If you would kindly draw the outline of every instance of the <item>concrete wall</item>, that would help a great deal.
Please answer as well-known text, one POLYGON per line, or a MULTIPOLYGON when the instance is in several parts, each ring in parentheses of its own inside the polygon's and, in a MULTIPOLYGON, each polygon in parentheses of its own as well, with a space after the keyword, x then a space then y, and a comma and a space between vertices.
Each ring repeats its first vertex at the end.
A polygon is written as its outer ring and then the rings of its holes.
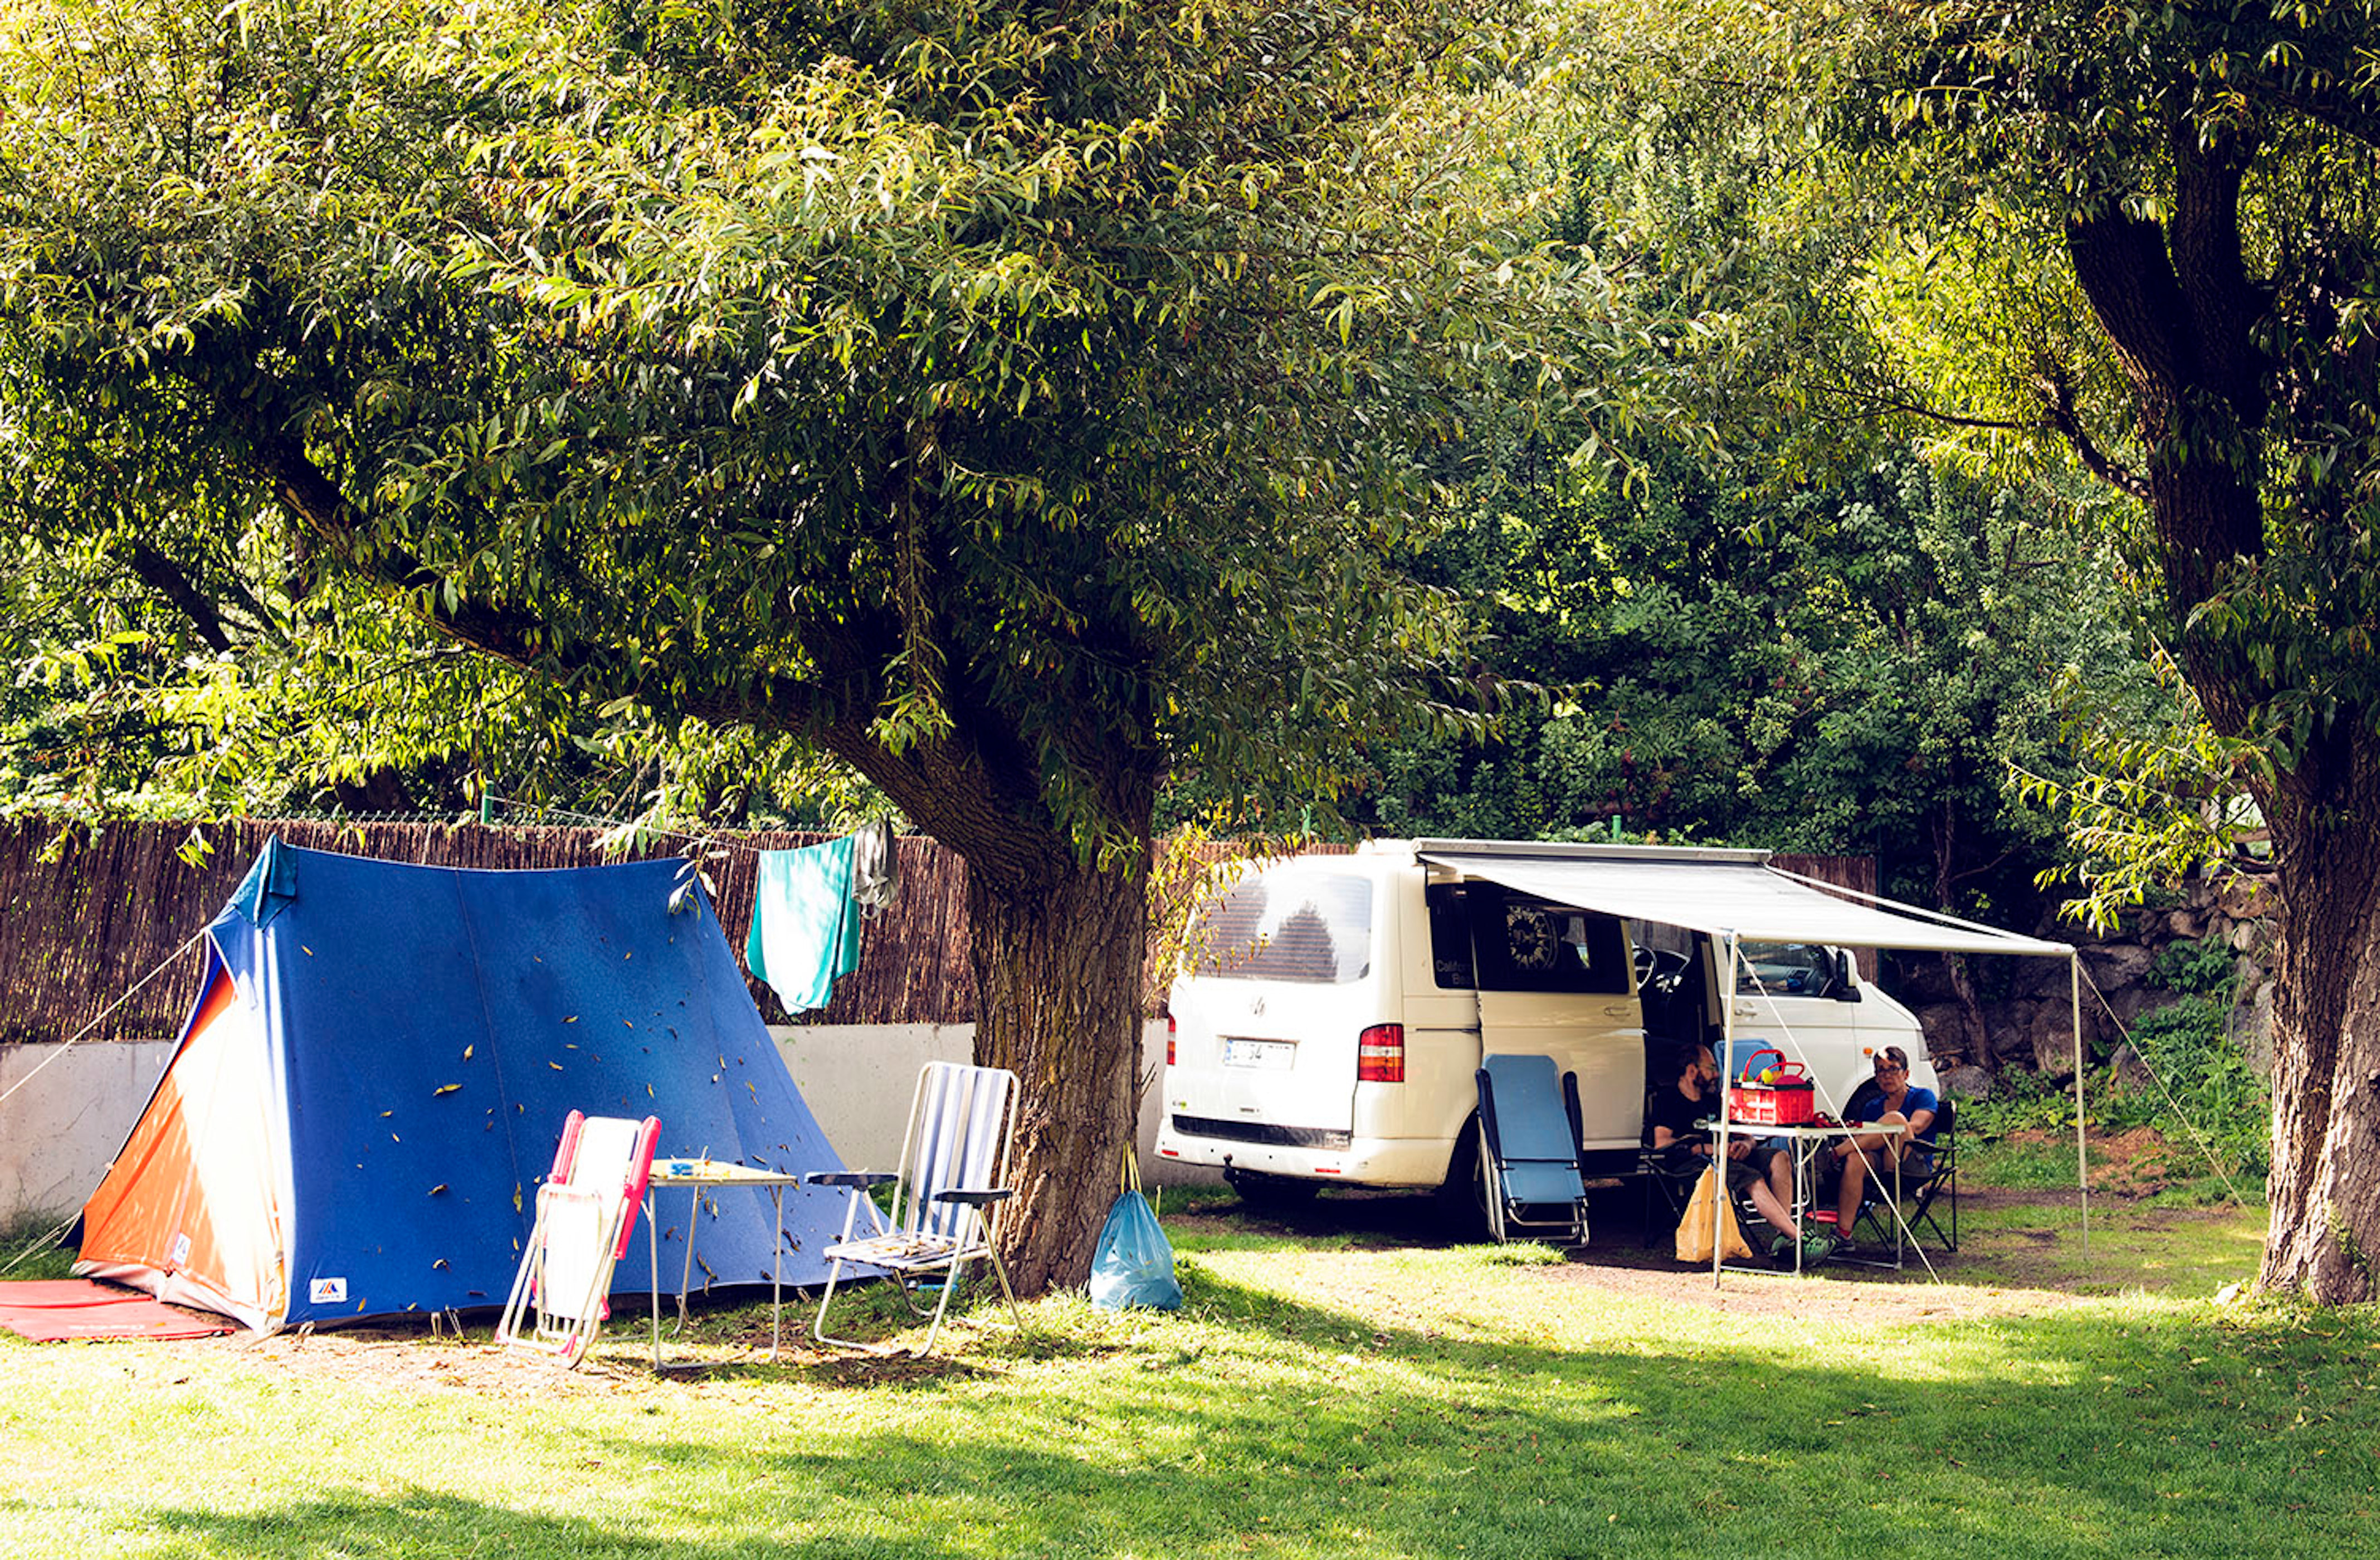
POLYGON ((0 1044, 0 1093, 9 1096, 0 1105, 0 1228, 36 1218, 59 1219, 77 1209, 96 1186, 151 1097, 172 1047, 167 1041, 73 1046, 0 1044))
MULTIPOLYGON (((890 1170, 898 1156, 917 1073, 928 1060, 967 1061, 972 1056, 973 1024, 907 1024, 873 1026, 773 1025, 771 1030, 799 1089, 828 1138, 848 1165, 890 1170)), ((1160 1090, 1152 1085, 1143 1097, 1137 1137, 1138 1157, 1146 1185, 1220 1183, 1219 1171, 1159 1161, 1154 1145, 1160 1118, 1160 1090)), ((1161 1062, 1165 1039, 1163 1020, 1148 1024, 1143 1039, 1145 1062, 1161 1062)))
MULTIPOLYGON (((32 1080, 0 1105, 0 1227, 37 1218, 64 1218, 96 1187, 152 1093, 171 1049, 169 1042, 75 1045, 0 1045, 0 1094, 30 1076, 32 1080)), ((973 1025, 907 1024, 867 1026, 778 1026, 771 1030, 807 1103, 846 1164, 890 1170, 897 1161, 917 1072, 928 1060, 967 1061, 971 1053, 973 1025)), ((1212 1171, 1160 1163, 1155 1154, 1159 1090, 1151 1088, 1143 1103, 1138 1148, 1144 1177, 1151 1185, 1219 1179, 1212 1171)), ((1150 1026, 1145 1041, 1149 1057, 1161 1059, 1164 1036, 1160 1021, 1150 1026)))

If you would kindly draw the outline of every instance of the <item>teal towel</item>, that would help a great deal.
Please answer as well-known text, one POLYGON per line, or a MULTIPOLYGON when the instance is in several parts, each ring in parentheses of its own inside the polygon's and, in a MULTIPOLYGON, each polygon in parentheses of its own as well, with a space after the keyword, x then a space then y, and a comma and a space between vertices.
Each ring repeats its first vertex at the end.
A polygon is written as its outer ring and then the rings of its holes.
POLYGON ((847 837, 795 851, 761 851, 754 912, 746 949, 749 972, 774 990, 788 1015, 813 1010, 828 1005, 835 980, 857 968, 861 934, 859 907, 852 893, 855 839, 847 837))

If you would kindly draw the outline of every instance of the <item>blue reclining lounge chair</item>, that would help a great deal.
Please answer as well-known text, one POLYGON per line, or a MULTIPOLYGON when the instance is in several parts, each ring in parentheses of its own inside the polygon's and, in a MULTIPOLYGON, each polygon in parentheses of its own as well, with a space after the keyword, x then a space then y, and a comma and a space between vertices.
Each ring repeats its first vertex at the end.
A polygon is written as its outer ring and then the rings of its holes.
POLYGON ((1521 1236, 1560 1235, 1567 1245, 1584 1245, 1588 1238, 1585 1191, 1579 1156, 1581 1112, 1575 1073, 1559 1074, 1551 1058, 1542 1055, 1487 1055, 1475 1074, 1489 1229, 1499 1242, 1521 1236))

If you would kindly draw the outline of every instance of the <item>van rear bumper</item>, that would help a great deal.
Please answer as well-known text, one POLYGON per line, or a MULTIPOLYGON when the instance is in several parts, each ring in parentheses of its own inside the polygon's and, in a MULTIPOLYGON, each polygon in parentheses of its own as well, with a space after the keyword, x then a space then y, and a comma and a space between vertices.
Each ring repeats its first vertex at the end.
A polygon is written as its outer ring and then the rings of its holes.
POLYGON ((1327 1129, 1249 1128, 1249 1136, 1213 1136, 1199 1129, 1211 1125, 1199 1118, 1171 1114, 1161 1122, 1157 1142, 1158 1156, 1183 1164, 1233 1168, 1274 1176, 1313 1179, 1321 1183, 1406 1188, 1436 1188, 1445 1180, 1453 1148, 1451 1140, 1367 1138, 1327 1129), (1258 1134, 1268 1140, 1250 1140, 1258 1134))

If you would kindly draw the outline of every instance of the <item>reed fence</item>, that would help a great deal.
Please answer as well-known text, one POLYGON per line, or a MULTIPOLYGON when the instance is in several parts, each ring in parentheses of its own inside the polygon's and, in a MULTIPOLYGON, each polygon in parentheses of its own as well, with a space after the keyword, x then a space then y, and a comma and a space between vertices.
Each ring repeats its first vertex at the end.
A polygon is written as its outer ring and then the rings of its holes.
MULTIPOLYGON (((277 835, 291 845, 401 861, 482 869, 564 868, 606 861, 597 830, 571 827, 254 820, 204 827, 210 852, 195 866, 182 853, 193 832, 187 823, 130 823, 60 835, 55 824, 0 824, 0 1042, 57 1042, 80 1033, 130 989, 168 959, 174 966, 116 1009, 89 1040, 168 1040, 177 1033, 204 974, 203 951, 191 941, 228 900, 268 838, 277 835)), ((896 903, 867 924, 858 969, 839 982, 832 1003, 808 1021, 844 1024, 972 1021, 975 997, 967 956, 964 859, 928 837, 904 836, 895 841, 903 888, 896 903)), ((799 847, 831 836, 774 831, 722 836, 699 853, 722 925, 738 939, 751 916, 759 850, 799 847)), ((771 1022, 785 1018, 768 988, 754 982, 753 995, 771 1022)), ((678 855, 665 842, 625 852, 630 859, 678 855)))
MULTIPOLYGON (((56 825, 27 821, 0 824, 0 1042, 172 1039, 195 999, 205 964, 194 939, 228 899, 268 839, 277 835, 291 845, 401 861, 484 869, 577 868, 609 859, 590 827, 251 820, 202 827, 209 850, 195 863, 184 856, 193 827, 180 823, 127 823, 62 833, 56 825), (126 993, 170 959, 173 966, 115 1007, 126 993)), ((834 1024, 968 1023, 975 1018, 963 858, 930 838, 911 835, 896 839, 902 889, 895 904, 868 923, 857 970, 839 982, 830 1005, 802 1021, 834 1024)), ((796 848, 832 836, 772 831, 722 835, 698 850, 721 923, 737 942, 750 921, 759 850, 796 848)), ((1778 856, 1777 865, 1863 892, 1875 893, 1876 868, 1872 858, 1778 856)), ((755 1002, 771 1023, 786 1019, 772 992, 751 981, 755 1002)), ((634 859, 675 855, 693 847, 661 841, 625 853, 634 859)), ((1146 970, 1152 995, 1161 981, 1153 945, 1146 970)))

